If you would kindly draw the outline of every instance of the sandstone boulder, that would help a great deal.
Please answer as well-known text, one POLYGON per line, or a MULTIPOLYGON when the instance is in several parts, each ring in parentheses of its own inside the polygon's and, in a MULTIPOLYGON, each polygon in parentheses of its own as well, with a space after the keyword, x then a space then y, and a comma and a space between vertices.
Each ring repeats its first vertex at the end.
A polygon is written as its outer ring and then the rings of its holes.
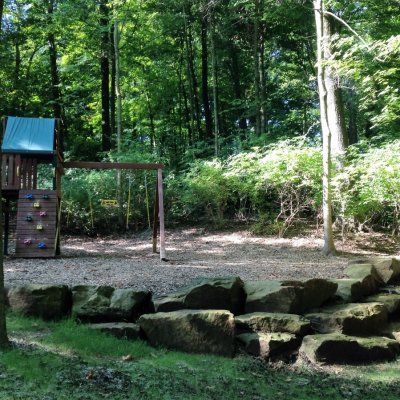
POLYGON ((348 336, 336 333, 326 334, 310 335, 305 337, 300 348, 299 353, 301 357, 313 362, 319 362, 329 364, 358 364, 382 361, 395 359, 400 351, 400 345, 395 340, 383 337, 362 337, 348 336))
POLYGON ((338 287, 335 295, 335 299, 339 302, 346 303, 356 302, 362 299, 364 295, 365 291, 360 280, 354 279, 337 279, 332 281, 337 283, 338 287))
POLYGON ((234 353, 235 326, 233 314, 225 310, 180 310, 171 312, 161 312, 143 315, 139 318, 138 322, 146 337, 150 344, 154 346, 161 346, 181 351, 197 353, 207 353, 232 357, 234 353))
POLYGON ((248 354, 255 356, 273 360, 290 358, 290 356, 298 350, 301 340, 294 335, 287 333, 244 333, 237 336, 237 341, 240 349, 248 354))
POLYGON ((362 288, 363 295, 366 296, 373 294, 377 292, 379 287, 384 285, 384 283, 374 266, 370 263, 363 264, 353 264, 346 268, 344 272, 348 277, 352 279, 359 280, 361 284, 362 288))
POLYGON ((377 302, 381 303, 387 308, 388 312, 390 315, 395 314, 399 315, 400 309, 400 294, 394 293, 377 293, 379 294, 372 295, 365 299, 366 302, 377 302))
POLYGON ((324 308, 321 312, 310 313, 305 317, 311 321, 311 326, 314 331, 320 333, 326 333, 339 332, 345 334, 366 335, 380 332, 386 325, 388 321, 388 312, 386 307, 381 303, 351 303, 347 304, 339 305, 324 308))
POLYGON ((257 311, 301 314, 309 310, 320 306, 334 295, 337 288, 337 284, 328 280, 320 279, 311 279, 306 281, 250 281, 245 283, 245 290, 247 294, 246 305, 246 313, 259 312, 257 311))
POLYGON ((381 279, 385 284, 390 284, 395 283, 400 281, 400 259, 398 258, 382 257, 372 259, 372 263, 381 279))
POLYGON ((139 325, 134 323, 118 322, 112 322, 108 323, 103 323, 93 324, 87 325, 92 329, 109 335, 114 337, 123 339, 134 340, 141 339, 142 337, 139 325))
POLYGON ((251 331, 263 333, 282 332, 302 336, 306 335, 310 330, 310 321, 305 318, 295 314, 274 313, 256 312, 257 313, 246 314, 235 317, 235 321, 238 332, 246 332, 251 331))
POLYGON ((154 312, 154 307, 151 298, 151 292, 139 292, 129 289, 117 289, 107 286, 75 286, 72 288, 73 302, 72 312, 75 316, 82 321, 97 322, 115 322, 120 321, 133 322, 141 315, 147 313, 154 312))
POLYGON ((20 313, 24 315, 42 318, 46 320, 60 319, 70 313, 71 309, 71 293, 67 285, 49 285, 27 284, 9 289, 8 294, 8 302, 12 311, 20 313))
POLYGON ((395 340, 400 343, 400 321, 391 321, 386 328, 382 333, 383 333, 383 335, 395 340))
POLYGON ((230 311, 236 315, 244 313, 245 298, 244 285, 242 280, 238 277, 223 277, 203 280, 196 284, 190 286, 170 295, 160 297, 154 300, 155 306, 157 312, 163 312, 174 311, 182 309, 225 309, 230 311))

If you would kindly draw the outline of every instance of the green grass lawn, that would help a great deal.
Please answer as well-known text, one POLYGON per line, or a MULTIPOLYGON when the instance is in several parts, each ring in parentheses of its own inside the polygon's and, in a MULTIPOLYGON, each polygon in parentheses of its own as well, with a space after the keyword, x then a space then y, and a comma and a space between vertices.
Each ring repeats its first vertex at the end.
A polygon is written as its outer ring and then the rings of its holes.
POLYGON ((120 340, 101 334, 71 320, 51 323, 9 315, 8 320, 9 335, 13 344, 10 350, 0 353, 0 399, 39 399, 43 400, 78 399, 236 399, 244 400, 271 399, 364 399, 398 399, 400 395, 400 362, 395 362, 364 367, 330 368, 295 366, 269 365, 259 360, 244 356, 233 359, 206 355, 195 355, 152 348, 143 342, 120 340))

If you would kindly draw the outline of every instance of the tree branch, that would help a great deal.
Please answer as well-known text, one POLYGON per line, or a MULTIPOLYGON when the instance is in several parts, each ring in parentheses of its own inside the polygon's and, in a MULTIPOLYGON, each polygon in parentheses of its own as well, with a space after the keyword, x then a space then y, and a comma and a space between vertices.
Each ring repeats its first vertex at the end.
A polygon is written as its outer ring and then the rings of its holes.
MULTIPOLYGON (((318 10, 315 10, 323 14, 331 16, 333 18, 339 22, 347 28, 352 34, 358 38, 369 52, 372 53, 374 52, 370 45, 361 37, 361 35, 356 32, 349 24, 339 17, 333 13, 325 10, 316 9, 318 10)), ((384 62, 384 60, 374 55, 374 59, 380 62, 384 62)))

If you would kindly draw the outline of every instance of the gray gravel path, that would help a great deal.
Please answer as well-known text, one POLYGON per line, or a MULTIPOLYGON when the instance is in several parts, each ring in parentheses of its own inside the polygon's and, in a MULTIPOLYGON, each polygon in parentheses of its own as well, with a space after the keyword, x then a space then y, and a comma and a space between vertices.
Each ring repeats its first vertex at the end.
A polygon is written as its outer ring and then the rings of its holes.
POLYGON ((126 236, 124 238, 96 239, 77 237, 62 237, 62 256, 55 259, 19 259, 7 257, 4 263, 6 286, 13 286, 24 283, 35 283, 48 284, 59 283, 71 285, 81 284, 108 285, 120 288, 146 289, 156 294, 165 294, 189 283, 194 279, 201 277, 230 276, 239 276, 244 280, 273 279, 302 279, 315 277, 334 278, 341 278, 350 258, 374 254, 370 251, 364 251, 359 248, 341 247, 345 254, 338 257, 324 257, 320 252, 322 241, 319 237, 302 237, 287 239, 254 236, 245 231, 209 233, 204 229, 185 229, 167 231, 167 252, 168 262, 161 262, 157 254, 152 254, 151 234, 126 236))

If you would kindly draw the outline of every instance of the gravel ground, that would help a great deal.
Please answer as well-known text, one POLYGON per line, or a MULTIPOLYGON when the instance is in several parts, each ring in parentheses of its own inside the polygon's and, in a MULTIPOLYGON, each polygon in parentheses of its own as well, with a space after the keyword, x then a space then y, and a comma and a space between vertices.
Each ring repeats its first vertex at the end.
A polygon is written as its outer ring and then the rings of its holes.
POLYGON ((139 290, 149 290, 156 294, 165 294, 189 283, 194 279, 202 277, 231 276, 239 276, 244 280, 272 279, 343 278, 343 269, 347 266, 349 259, 381 254, 393 254, 397 249, 397 243, 388 243, 388 238, 366 235, 338 243, 337 247, 342 253, 337 257, 326 257, 321 255, 322 241, 320 237, 311 235, 286 239, 253 236, 246 231, 210 232, 203 228, 166 231, 167 257, 169 261, 161 262, 157 254, 152 253, 151 234, 132 235, 121 238, 104 238, 62 237, 62 256, 54 259, 25 259, 6 257, 4 264, 6 286, 13 286, 24 283, 59 284, 74 285, 78 284, 109 285, 120 288, 133 288, 139 290))

